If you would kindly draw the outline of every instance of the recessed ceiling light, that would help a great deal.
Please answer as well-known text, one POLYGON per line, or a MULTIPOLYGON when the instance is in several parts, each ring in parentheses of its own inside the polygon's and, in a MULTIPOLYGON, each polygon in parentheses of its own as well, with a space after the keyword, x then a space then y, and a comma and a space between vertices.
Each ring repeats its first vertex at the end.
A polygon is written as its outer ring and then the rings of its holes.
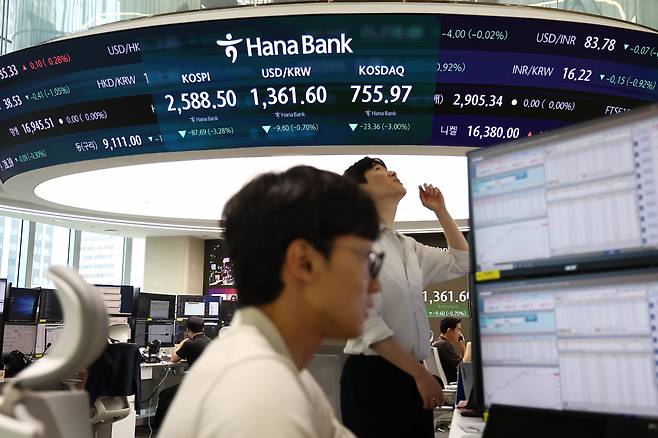
MULTIPOLYGON (((313 155, 225 158, 144 164, 91 171, 63 176, 46 181, 37 186, 34 191, 37 196, 47 201, 84 210, 124 215, 189 220, 219 220, 225 204, 242 186, 259 174, 272 171, 282 171, 296 165, 307 165, 340 173, 364 155, 313 155)), ((467 173, 466 158, 462 156, 395 155, 379 155, 391 170, 395 170, 408 191, 398 208, 396 218, 397 222, 436 221, 435 215, 420 204, 417 192, 418 185, 427 182, 439 187, 443 193, 450 212, 455 219, 468 219, 467 173)))

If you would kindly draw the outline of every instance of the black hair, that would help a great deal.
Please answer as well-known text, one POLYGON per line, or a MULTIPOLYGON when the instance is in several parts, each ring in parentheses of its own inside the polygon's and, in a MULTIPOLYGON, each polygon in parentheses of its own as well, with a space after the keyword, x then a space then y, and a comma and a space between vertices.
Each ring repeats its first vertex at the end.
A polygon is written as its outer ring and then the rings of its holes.
POLYGON ((365 176, 365 173, 377 165, 380 165, 386 168, 386 166, 382 160, 378 158, 372 158, 366 156, 353 164, 346 170, 343 175, 358 184, 363 184, 367 183, 365 176))
POLYGON ((198 333, 203 331, 204 325, 204 319, 198 316, 190 316, 186 321, 186 327, 190 332, 194 333, 198 333))
POLYGON ((442 334, 446 333, 448 329, 452 329, 455 330, 457 326, 461 321, 461 319, 454 317, 444 317, 440 322, 440 330, 442 334))
POLYGON ((304 239, 328 258, 332 242, 340 236, 353 235, 375 241, 379 232, 379 217, 372 199, 354 183, 340 175, 306 166, 298 166, 281 173, 267 173, 259 176, 250 182, 231 198, 224 208, 222 223, 229 256, 231 260, 239 296, 239 306, 246 306, 266 304, 277 299, 283 287, 281 271, 288 245, 295 239, 304 239))

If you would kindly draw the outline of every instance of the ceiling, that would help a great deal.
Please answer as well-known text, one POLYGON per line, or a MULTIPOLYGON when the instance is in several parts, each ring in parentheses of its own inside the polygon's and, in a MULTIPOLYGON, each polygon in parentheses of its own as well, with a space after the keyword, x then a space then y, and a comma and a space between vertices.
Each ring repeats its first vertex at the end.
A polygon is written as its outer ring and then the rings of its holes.
POLYGON ((395 170, 409 192, 401 202, 395 220, 399 229, 411 231, 436 231, 440 226, 432 213, 419 203, 416 186, 425 182, 439 186, 445 195, 449 210, 460 226, 466 226, 468 215, 467 176, 465 148, 420 147, 414 146, 374 146, 370 147, 310 147, 239 149, 228 151, 187 152, 97 160, 51 167, 16 176, 2 185, 0 196, 0 214, 95 232, 103 232, 134 237, 161 235, 189 235, 204 238, 219 237, 219 220, 224 205, 243 185, 262 172, 281 171, 296 165, 308 165, 340 173, 355 161, 367 154, 381 157, 391 170, 395 170))
MULTIPOLYGON (((224 204, 242 185, 261 172, 282 170, 294 165, 305 164, 339 172, 364 155, 382 157, 391 169, 397 171, 409 194, 400 203, 396 223, 398 229, 406 231, 436 231, 440 226, 431 213, 420 205, 414 189, 419 183, 428 182, 439 186, 444 193, 450 211, 460 227, 466 227, 468 214, 467 174, 465 154, 470 148, 456 147, 397 145, 393 146, 313 146, 242 148, 140 155, 88 161, 49 167, 17 175, 0 185, 0 214, 89 231, 110 233, 132 237, 179 235, 216 238, 220 231, 218 222, 224 204)), ((575 18, 583 22, 607 24, 611 21, 597 17, 523 8, 503 8, 478 4, 477 14, 533 17, 568 21, 575 18)), ((69 38, 144 26, 171 24, 210 18, 205 11, 182 14, 170 14, 142 20, 132 20, 99 27, 86 32, 72 35, 69 38)), ((232 18, 262 15, 288 15, 292 9, 299 12, 299 5, 283 6, 268 8, 242 8, 210 12, 219 18, 232 18)), ((305 13, 326 12, 338 13, 372 12, 373 3, 309 5, 305 13)), ((411 4, 387 4, 387 10, 409 13, 424 12, 439 5, 411 4)), ((442 9, 467 14, 473 12, 474 5, 462 4, 440 5, 442 9)), ((633 28, 630 24, 618 22, 619 27, 633 28)))

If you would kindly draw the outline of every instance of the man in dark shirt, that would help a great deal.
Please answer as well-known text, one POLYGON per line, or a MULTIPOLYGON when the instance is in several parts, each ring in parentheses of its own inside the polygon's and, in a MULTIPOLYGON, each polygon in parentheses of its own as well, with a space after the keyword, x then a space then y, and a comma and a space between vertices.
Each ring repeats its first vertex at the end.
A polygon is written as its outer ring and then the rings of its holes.
POLYGON ((196 360, 201 354, 205 348, 211 341, 203 332, 204 321, 201 317, 193 316, 188 318, 186 324, 186 333, 187 337, 182 342, 178 350, 172 354, 171 359, 172 362, 176 363, 184 359, 188 361, 190 368, 196 360))
POLYGON ((444 372, 449 383, 457 381, 457 369, 459 364, 462 360, 464 349, 464 343, 461 328, 461 319, 453 317, 446 317, 440 321, 440 325, 441 335, 438 340, 434 342, 433 346, 437 348, 444 372))
MULTIPOLYGON (((201 355, 203 351, 212 340, 203 333, 204 321, 201 317, 193 316, 186 320, 186 337, 181 343, 179 347, 171 356, 171 361, 176 363, 186 359, 189 364, 190 368, 201 355)), ((157 410, 154 419, 151 423, 151 427, 159 428, 179 387, 179 383, 163 390, 159 393, 157 410)))

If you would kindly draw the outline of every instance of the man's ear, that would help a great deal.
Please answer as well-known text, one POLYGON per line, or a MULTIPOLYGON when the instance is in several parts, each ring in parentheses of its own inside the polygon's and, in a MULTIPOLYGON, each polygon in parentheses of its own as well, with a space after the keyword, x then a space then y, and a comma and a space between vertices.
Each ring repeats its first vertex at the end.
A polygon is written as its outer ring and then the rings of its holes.
POLYGON ((316 275, 317 251, 308 242, 302 239, 295 239, 288 245, 285 256, 283 269, 287 270, 287 272, 299 281, 306 282, 310 281, 316 275))

